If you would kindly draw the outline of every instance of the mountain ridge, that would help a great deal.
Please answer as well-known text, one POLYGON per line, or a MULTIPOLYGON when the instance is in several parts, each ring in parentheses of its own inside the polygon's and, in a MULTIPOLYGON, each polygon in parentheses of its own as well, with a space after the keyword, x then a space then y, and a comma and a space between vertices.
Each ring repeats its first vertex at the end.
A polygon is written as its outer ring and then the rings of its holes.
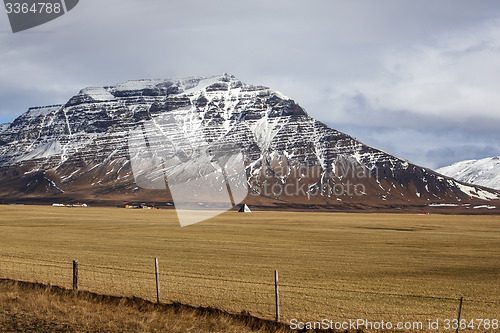
POLYGON ((92 201, 97 202, 159 201, 171 203, 170 191, 150 190, 136 186, 130 163, 131 158, 127 142, 130 133, 139 126, 151 125, 169 133, 200 135, 208 145, 223 144, 239 145, 244 155, 249 192, 246 203, 263 206, 309 207, 314 206, 338 208, 351 207, 370 207, 374 209, 407 206, 425 207, 434 203, 456 203, 464 206, 478 204, 500 199, 500 192, 456 181, 364 144, 348 135, 333 129, 309 116, 295 101, 279 92, 263 86, 246 84, 227 74, 205 78, 193 77, 184 79, 148 80, 133 80, 113 86, 84 88, 65 104, 31 108, 12 122, 0 128, 0 198, 92 201), (177 127, 165 121, 168 116, 175 120, 177 127), (291 189, 291 193, 279 193, 281 189, 291 189), (359 192, 353 193, 357 184, 359 192))

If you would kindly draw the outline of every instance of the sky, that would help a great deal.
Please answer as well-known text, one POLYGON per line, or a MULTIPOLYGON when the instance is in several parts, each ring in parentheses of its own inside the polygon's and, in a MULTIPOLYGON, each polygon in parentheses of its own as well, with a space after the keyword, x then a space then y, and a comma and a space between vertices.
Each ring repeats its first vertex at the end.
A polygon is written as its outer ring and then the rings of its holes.
POLYGON ((247 83, 268 86, 283 93, 296 101, 312 116, 333 128, 351 135, 364 143, 420 165, 434 169, 459 161, 500 155, 500 2, 493 0, 470 1, 462 0, 348 0, 260 0, 246 1, 224 0, 82 0, 73 10, 59 18, 36 28, 13 34, 5 12, 0 13, 0 124, 12 121, 30 107, 63 103, 87 86, 107 86, 133 79, 159 79, 214 75, 228 73, 247 83))

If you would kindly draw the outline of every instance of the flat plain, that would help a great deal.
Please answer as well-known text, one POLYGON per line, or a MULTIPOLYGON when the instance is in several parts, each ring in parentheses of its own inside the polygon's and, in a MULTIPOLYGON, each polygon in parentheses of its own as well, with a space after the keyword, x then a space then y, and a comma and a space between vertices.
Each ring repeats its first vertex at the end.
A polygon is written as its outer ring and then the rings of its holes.
POLYGON ((338 321, 363 318, 372 321, 419 321, 427 325, 428 320, 456 319, 460 297, 464 297, 462 319, 500 319, 500 216, 490 216, 293 212, 257 211, 250 213, 227 212, 209 220, 184 228, 178 225, 175 210, 134 210, 119 208, 75 208, 40 206, 0 206, 0 277, 62 286, 68 288, 72 287, 72 260, 77 259, 79 264, 79 288, 98 293, 121 296, 136 296, 150 300, 156 300, 154 257, 159 259, 162 302, 178 302, 199 306, 210 306, 236 313, 247 311, 259 317, 271 319, 275 317, 274 273, 278 269, 280 286, 281 321, 288 322, 293 319, 308 321, 327 319, 338 321))

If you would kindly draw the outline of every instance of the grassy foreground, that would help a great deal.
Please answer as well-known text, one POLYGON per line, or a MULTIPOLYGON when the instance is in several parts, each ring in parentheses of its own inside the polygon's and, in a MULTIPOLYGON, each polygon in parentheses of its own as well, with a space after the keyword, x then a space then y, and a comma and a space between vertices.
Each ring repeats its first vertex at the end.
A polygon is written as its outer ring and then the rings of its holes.
POLYGON ((163 302, 177 301, 197 306, 212 306, 236 313, 246 310, 257 316, 270 319, 274 317, 274 270, 278 269, 280 281, 281 320, 287 322, 294 318, 304 320, 343 320, 363 318, 374 321, 419 321, 453 319, 457 316, 459 297, 465 297, 462 319, 500 319, 500 216, 464 216, 278 212, 228 213, 192 226, 179 228, 174 210, 130 210, 115 208, 76 208, 32 206, 0 206, 0 277, 39 282, 71 287, 71 261, 78 258, 80 265, 80 288, 99 293, 156 299, 153 257, 159 257, 161 276, 161 296, 163 302))
POLYGON ((0 280, 0 332, 177 332, 181 333, 188 332, 225 332, 229 333, 238 332, 280 332, 285 333, 291 330, 245 316, 233 316, 208 309, 196 309, 176 304, 172 306, 160 306, 137 299, 131 299, 107 297, 85 293, 76 293, 58 288, 0 280))

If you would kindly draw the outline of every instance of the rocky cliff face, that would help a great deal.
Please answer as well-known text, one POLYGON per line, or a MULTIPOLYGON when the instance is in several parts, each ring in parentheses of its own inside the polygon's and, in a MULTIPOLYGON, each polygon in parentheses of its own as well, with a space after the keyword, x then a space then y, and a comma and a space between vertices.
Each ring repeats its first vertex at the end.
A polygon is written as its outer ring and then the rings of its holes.
MULTIPOLYGON (((200 143, 189 138, 195 137, 206 145, 208 151, 216 146, 231 144, 242 154, 248 195, 245 201, 257 205, 270 206, 274 205, 310 207, 393 207, 449 203, 460 205, 473 205, 500 199, 500 192, 459 182, 368 146, 343 133, 337 131, 312 118, 294 101, 278 92, 265 87, 246 84, 229 75, 207 78, 191 78, 179 80, 154 80, 132 81, 110 87, 84 89, 64 105, 32 108, 11 123, 0 126, 0 196, 6 200, 41 199, 48 201, 79 200, 110 202, 140 201, 171 202, 171 194, 167 188, 140 186, 137 181, 137 165, 134 178, 132 155, 138 153, 130 149, 130 135, 142 129, 148 139, 147 128, 172 138, 178 134, 178 142, 184 142, 192 149, 196 149, 200 143)), ((199 170, 204 165, 192 166, 198 162, 183 160, 192 165, 184 170, 199 170)), ((161 139, 155 145, 161 146, 161 139)))

